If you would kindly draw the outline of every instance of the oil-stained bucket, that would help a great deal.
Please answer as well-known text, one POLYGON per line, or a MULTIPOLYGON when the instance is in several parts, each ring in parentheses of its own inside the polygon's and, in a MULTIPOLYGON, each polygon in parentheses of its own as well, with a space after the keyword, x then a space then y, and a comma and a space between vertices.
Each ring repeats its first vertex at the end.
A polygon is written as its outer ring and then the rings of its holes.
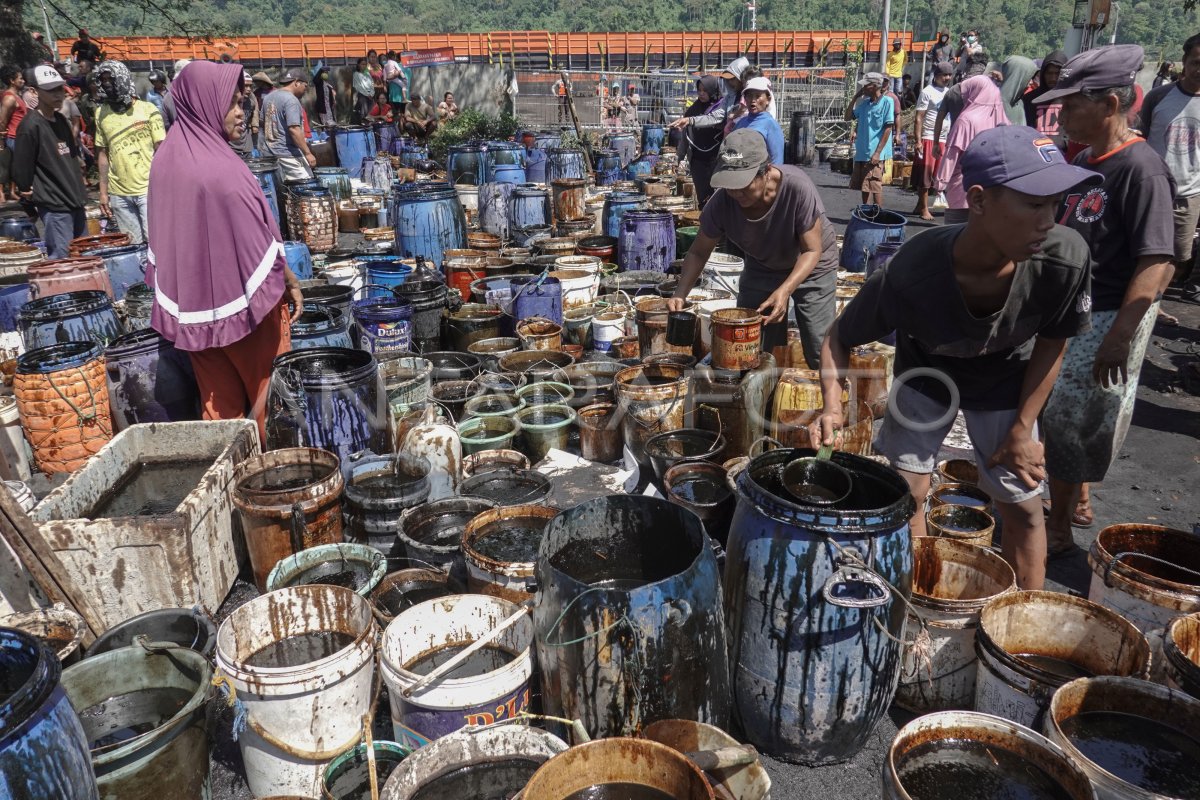
POLYGON ((997 596, 982 609, 976 640, 978 664, 974 709, 995 715, 1039 729, 1054 690, 1076 678, 1104 675, 1145 678, 1148 672, 1151 651, 1145 637, 1128 621, 1100 605, 1064 594, 1044 591, 1016 591, 997 596))
POLYGON ((669 798, 676 800, 714 800, 715 796, 703 772, 682 754, 665 745, 645 739, 608 738, 576 746, 546 762, 531 778, 522 795, 523 800, 560 800, 571 797, 594 796, 622 796, 615 790, 609 795, 603 787, 607 784, 621 784, 626 797, 643 791, 645 796, 669 798), (632 783, 637 789, 627 788, 632 783), (594 795, 584 790, 597 791, 594 795))
POLYGON ((527 406, 516 413, 515 421, 519 429, 520 450, 535 464, 543 460, 552 449, 565 450, 576 416, 576 411, 566 404, 541 404, 527 406))
POLYGON ((437 500, 405 511, 401 516, 398 536, 403 546, 406 557, 414 564, 434 567, 450 574, 465 577, 461 544, 466 525, 476 516, 497 506, 494 501, 478 497, 463 496, 437 500))
POLYGON ((517 469, 529 469, 530 465, 528 457, 518 451, 510 449, 494 449, 480 452, 464 457, 462 471, 465 479, 494 470, 506 468, 517 469))
POLYGON ((396 742, 422 744, 471 725, 487 725, 513 719, 529 706, 532 663, 533 624, 526 615, 445 676, 404 696, 405 691, 518 611, 517 605, 496 597, 468 594, 429 600, 404 611, 387 626, 382 640, 380 664, 388 689, 396 742))
POLYGON ((440 597, 463 593, 463 587, 446 573, 439 569, 414 567, 400 570, 387 575, 369 596, 378 622, 385 626, 403 611, 425 601, 440 597))
POLYGON ((932 796, 983 797, 1053 797, 1065 800, 1095 800, 1096 795, 1085 773, 1054 743, 1031 729, 991 715, 966 711, 945 711, 922 716, 902 727, 893 741, 882 770, 882 797, 886 800, 910 800, 932 796))
POLYGON ((467 524, 462 541, 462 546, 467 568, 467 584, 470 591, 495 596, 514 602, 522 602, 529 599, 532 593, 529 587, 533 580, 534 564, 547 522, 558 513, 558 509, 542 505, 517 505, 498 508, 481 513, 467 524))
POLYGON ((60 603, 52 607, 23 612, 0 618, 0 626, 20 630, 41 640, 56 654, 60 662, 65 666, 72 664, 80 660, 82 651, 81 644, 87 628, 86 623, 80 615, 60 603))
POLYGON ((240 515, 255 581, 261 592, 266 590, 268 575, 279 561, 310 547, 343 541, 341 497, 344 482, 338 457, 331 453, 313 448, 288 448, 264 453, 241 464, 235 472, 233 502, 240 515))
POLYGON ((583 407, 578 411, 577 420, 580 436, 580 445, 582 457, 588 460, 604 463, 611 463, 622 457, 622 438, 617 405, 610 403, 599 403, 583 407))
POLYGON ((370 771, 374 769, 377 790, 382 788, 391 774, 410 753, 410 749, 393 742, 373 741, 372 746, 373 754, 369 754, 367 744, 361 744, 332 760, 325 771, 322 798, 326 800, 358 800, 371 797, 371 778, 370 771))
POLYGON ((62 682, 73 707, 77 709, 91 749, 92 763, 102 798, 130 798, 168 796, 182 800, 206 800, 209 796, 209 739, 206 724, 206 703, 211 687, 212 669, 206 657, 178 644, 144 642, 89 658, 63 672, 62 682))
POLYGON ((1170 623, 1164 633, 1163 645, 1167 685, 1181 690, 1195 698, 1200 699, 1200 613, 1177 618, 1170 623))
POLYGON ((615 392, 622 414, 622 430, 625 444, 644 468, 650 466, 645 447, 647 440, 656 434, 682 428, 690 386, 687 371, 677 366, 656 364, 629 367, 617 374, 615 380, 615 392))
POLYGON ((268 576, 267 591, 295 586, 315 584, 334 585, 349 589, 364 597, 369 596, 387 572, 387 559, 379 550, 368 545, 344 542, 322 545, 307 549, 279 561, 268 576))
MULTIPOLYGON (((739 742, 723 730, 707 724, 686 720, 671 719, 650 723, 641 734, 644 738, 666 745, 682 754, 739 746, 739 742)), ((714 793, 719 800, 766 800, 770 793, 771 779, 759 759, 751 763, 726 768, 705 770, 714 788, 714 793)))
MULTIPOLYGON (((462 446, 462 454, 469 456, 490 450, 511 448, 519 430, 519 426, 513 417, 500 415, 470 417, 459 423, 457 427, 462 446)), ((488 399, 485 397, 477 397, 472 400, 488 399)))
POLYGON ((318 797, 321 791, 325 766, 329 761, 359 743, 363 730, 363 720, 373 705, 374 647, 378 631, 368 601, 347 588, 327 585, 304 585, 277 590, 253 599, 233 612, 218 629, 216 663, 219 680, 232 688, 247 725, 238 738, 250 791, 257 797, 284 795, 318 797))
POLYGON ((742 370, 752 369, 758 365, 761 348, 761 339, 763 316, 753 309, 741 308, 729 308, 713 311, 711 315, 712 341, 712 365, 715 369, 742 370))
POLYGON ((975 633, 982 608, 995 596, 1015 590, 1015 573, 1005 560, 988 549, 954 540, 926 536, 913 538, 914 567, 911 603, 916 612, 909 610, 907 628, 911 637, 922 630, 922 620, 928 638, 906 646, 895 701, 901 707, 916 713, 970 708, 974 700, 976 675, 975 633))
POLYGON ((373 547, 387 557, 392 568, 399 567, 398 560, 403 557, 403 549, 396 536, 402 510, 427 502, 431 492, 429 460, 421 456, 405 454, 378 456, 368 453, 352 455, 345 483, 345 535, 348 540, 373 547))
POLYGON ((212 656, 216 643, 216 625, 201 608, 192 608, 159 609, 135 616, 112 627, 95 640, 86 652, 88 658, 117 649, 133 645, 135 637, 139 635, 145 636, 148 641, 175 643, 196 651, 207 658, 212 656))
POLYGON ((991 547, 994 528, 994 520, 991 515, 982 509, 970 506, 951 504, 933 506, 926 515, 928 536, 949 538, 963 543, 984 547, 991 547))

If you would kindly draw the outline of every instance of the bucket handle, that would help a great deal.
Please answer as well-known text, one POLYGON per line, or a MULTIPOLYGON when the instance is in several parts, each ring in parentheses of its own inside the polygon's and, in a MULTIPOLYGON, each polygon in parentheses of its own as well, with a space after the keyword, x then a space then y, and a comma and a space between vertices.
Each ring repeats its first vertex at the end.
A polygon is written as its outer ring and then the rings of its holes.
POLYGON ((1200 578, 1200 572, 1166 560, 1135 551, 1126 551, 1117 553, 1113 556, 1105 567, 1104 576, 1104 584, 1111 589, 1113 585, 1110 581, 1111 573, 1123 559, 1130 556, 1134 556, 1168 566, 1190 574, 1200 578))
POLYGON ((304 540, 304 536, 307 530, 307 526, 303 510, 300 503, 296 502, 291 505, 291 517, 289 529, 290 541, 294 553, 299 553, 305 549, 304 540))
POLYGON ((844 565, 838 567, 825 582, 822 591, 825 601, 837 607, 862 609, 879 607, 889 602, 891 594, 887 585, 881 577, 870 571, 844 565), (837 596, 834 592, 838 588, 852 585, 860 585, 872 588, 872 595, 861 599, 837 596))

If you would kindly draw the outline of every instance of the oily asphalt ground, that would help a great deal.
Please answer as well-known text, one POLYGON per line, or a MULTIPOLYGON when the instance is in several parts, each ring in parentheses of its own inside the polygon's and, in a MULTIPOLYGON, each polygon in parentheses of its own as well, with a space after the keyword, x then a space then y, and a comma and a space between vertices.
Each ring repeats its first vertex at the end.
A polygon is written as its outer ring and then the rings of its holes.
MULTIPOLYGON (((1091 577, 1085 554, 1100 528, 1115 523, 1148 522, 1190 531, 1200 522, 1200 505, 1194 498, 1200 463, 1200 397, 1185 391, 1179 369, 1186 362, 1200 361, 1200 306, 1176 301, 1170 292, 1163 308, 1180 319, 1180 327, 1157 326, 1148 349, 1132 425, 1122 452, 1103 483, 1093 487, 1092 498, 1096 521, 1091 529, 1074 529, 1077 552, 1049 563, 1047 588, 1086 595, 1091 577)), ((798 800, 802 798, 867 798, 879 796, 881 768, 896 730, 914 716, 895 707, 884 715, 865 748, 848 763, 818 768, 792 765, 764 756, 763 761, 773 783, 772 796, 778 800, 798 800)), ((213 709, 214 760, 213 800, 246 800, 251 797, 242 777, 240 756, 229 736, 230 714, 213 709)), ((805 169, 822 194, 828 217, 840 233, 860 199, 847 188, 848 178, 822 166, 805 169)), ((915 203, 911 192, 888 188, 884 205, 907 214, 915 203)), ((241 580, 222 610, 221 618, 257 593, 241 580)), ((926 223, 909 215, 909 235, 938 222, 926 223)), ((376 736, 386 738, 386 720, 381 720, 376 736)))

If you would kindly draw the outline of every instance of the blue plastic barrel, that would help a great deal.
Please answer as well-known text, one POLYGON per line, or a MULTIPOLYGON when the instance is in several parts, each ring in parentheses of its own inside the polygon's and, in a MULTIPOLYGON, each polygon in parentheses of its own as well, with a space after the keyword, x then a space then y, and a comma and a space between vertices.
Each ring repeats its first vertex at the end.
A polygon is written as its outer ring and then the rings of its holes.
POLYGON ((424 257, 438 267, 442 264, 444 250, 466 248, 467 225, 464 211, 454 188, 445 184, 426 185, 394 196, 392 210, 392 222, 395 235, 396 254, 406 258, 424 257))
POLYGON ((21 283, 0 287, 0 331, 9 332, 17 330, 18 314, 22 306, 30 300, 30 287, 28 283, 21 283))
POLYGON ((201 419, 200 396, 190 358, 187 353, 178 350, 153 329, 141 329, 119 337, 104 352, 109 398, 114 429, 119 431, 138 423, 191 421, 201 419))
POLYGON ((535 276, 513 276, 508 279, 512 295, 511 316, 518 321, 534 317, 543 317, 561 325, 563 321, 562 308, 562 287, 558 278, 535 276))
POLYGON ((302 280, 307 280, 313 278, 313 268, 311 254, 306 244, 298 241, 284 241, 284 248, 285 256, 288 266, 297 277, 302 280))
POLYGON ((259 184, 277 225, 282 229, 278 198, 278 188, 276 180, 276 158, 258 158, 247 160, 247 165, 259 184))
POLYGON ((415 168, 421 162, 429 160, 428 147, 413 144, 409 144, 398 147, 401 166, 409 168, 415 168))
POLYGON ((364 267, 366 278, 367 297, 389 297, 394 288, 403 284, 411 275, 413 268, 410 264, 403 263, 398 256, 393 258, 373 259, 365 262, 364 267))
POLYGON ((734 704, 746 738, 762 751, 811 766, 847 761, 861 750, 892 701, 900 670, 906 609, 903 599, 911 593, 913 558, 909 519, 915 507, 907 484, 895 470, 859 456, 835 451, 832 462, 849 471, 853 486, 847 498, 830 507, 799 504, 789 498, 781 477, 785 466, 798 457, 816 455, 812 450, 777 449, 754 458, 737 479, 737 507, 730 527, 724 581, 734 704))
POLYGON ((518 164, 496 164, 491 168, 489 180, 496 183, 523 184, 526 182, 526 172, 524 167, 518 164))
POLYGON ((639 193, 633 192, 613 191, 606 197, 602 211, 602 229, 604 235, 617 239, 620 235, 620 221, 626 212, 642 207, 646 200, 645 196, 639 193))
POLYGON ((607 136, 607 146, 617 152, 620 159, 621 168, 624 168, 636 158, 637 152, 637 141, 636 136, 632 133, 612 133, 607 136))
POLYGON ((453 185, 480 185, 486 182, 486 151, 483 145, 476 143, 453 146, 449 148, 447 159, 447 175, 449 182, 453 185))
MULTIPOLYGON (((352 191, 350 180, 352 173, 344 167, 318 167, 313 170, 315 179, 319 181, 338 201, 345 201, 351 199, 352 191)), ((361 177, 361 161, 357 173, 352 177, 361 177)))
POLYGON ((622 180, 622 166, 619 153, 615 150, 607 149, 595 151, 595 182, 596 186, 612 185, 622 180))
POLYGON ((393 153, 393 147, 398 135, 395 124, 383 121, 378 121, 371 124, 378 144, 378 152, 389 153, 393 153))
POLYGON ((853 272, 864 272, 868 261, 876 246, 886 240, 894 240, 903 241, 905 237, 906 218, 900 213, 884 209, 874 205, 860 205, 853 210, 850 221, 846 228, 839 263, 841 267, 853 272))
POLYGON ((478 218, 480 227, 482 231, 498 236, 503 242, 509 240, 510 220, 510 202, 514 185, 509 183, 487 183, 479 188, 478 203, 478 218))
POLYGON ((0 628, 0 675, 4 675, 4 691, 0 699, 0 798, 43 800, 99 800, 86 733, 61 684, 62 667, 54 652, 32 635, 11 628, 0 628))
POLYGON ((549 190, 543 187, 532 184, 513 187, 509 203, 509 220, 511 228, 526 228, 535 226, 550 225, 551 221, 551 204, 549 190))
POLYGON ((82 255, 103 258, 114 292, 114 299, 119 300, 124 298, 130 286, 144 282, 148 248, 144 245, 125 245, 127 246, 103 248, 86 251, 82 255))
POLYGON ((627 180, 634 180, 653 175, 655 166, 657 159, 657 155, 644 155, 636 160, 628 164, 625 169, 625 176, 627 180))
POLYGON ((360 349, 375 354, 409 350, 411 346, 413 306, 392 297, 372 297, 355 301, 352 305, 355 338, 360 349))
POLYGON ((35 223, 23 213, 0 217, 0 236, 32 244, 39 238, 35 223))
POLYGON ((535 133, 535 147, 542 150, 560 147, 562 143, 562 134, 551 131, 540 131, 535 133))
POLYGON ((641 134, 641 150, 643 154, 652 154, 656 155, 660 153, 665 142, 666 134, 664 126, 656 124, 643 124, 641 134))
POLYGON ((360 125, 356 126, 339 126, 334 128, 334 134, 333 138, 339 166, 345 169, 351 178, 359 178, 361 174, 361 165, 364 158, 375 155, 377 149, 374 130, 369 126, 360 125))
POLYGON ((548 150, 547 177, 548 182, 561 179, 585 179, 587 175, 587 168, 584 154, 582 149, 555 147, 548 150))
POLYGON ((488 182, 497 180, 494 171, 498 165, 518 166, 523 169, 525 164, 524 148, 515 142, 509 141, 490 141, 486 143, 485 178, 488 182))
POLYGON ((27 351, 59 343, 92 341, 103 347, 126 332, 118 317, 106 292, 97 290, 85 290, 54 295, 29 301, 18 311, 18 328, 27 351))
POLYGON ((305 301, 300 318, 291 324, 291 351, 320 347, 344 347, 349 348, 354 346, 350 333, 350 320, 344 311, 334 306, 310 301, 305 301))
POLYGON ((631 209, 625 212, 620 220, 618 242, 618 264, 620 272, 645 271, 666 273, 676 256, 676 240, 673 214, 667 211, 631 209))

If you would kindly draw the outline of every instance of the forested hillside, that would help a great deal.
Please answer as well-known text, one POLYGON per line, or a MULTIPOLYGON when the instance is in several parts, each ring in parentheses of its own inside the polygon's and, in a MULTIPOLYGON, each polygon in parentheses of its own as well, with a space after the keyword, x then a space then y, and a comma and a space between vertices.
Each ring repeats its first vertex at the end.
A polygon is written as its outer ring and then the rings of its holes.
MULTIPOLYGON (((733 0, 504 0, 202 0, 47 0, 52 25, 58 35, 73 35, 71 20, 89 26, 94 36, 137 33, 178 34, 181 28, 224 34, 410 32, 544 29, 565 31, 720 29, 748 28, 742 1, 733 0)), ((1021 53, 1037 58, 1059 45, 1072 12, 1070 0, 909 0, 892 0, 892 28, 908 25, 921 38, 930 36, 936 25, 957 32, 969 27, 977 29, 988 52, 998 55, 1021 53)), ((1177 61, 1181 41, 1200 30, 1196 10, 1184 11, 1183 0, 1119 0, 1118 41, 1139 43, 1147 48, 1149 61, 1164 55, 1177 61)), ((758 26, 765 29, 863 29, 879 25, 881 0, 758 0, 758 26)), ((24 16, 31 29, 42 27, 41 10, 36 0, 26 0, 24 16)))

